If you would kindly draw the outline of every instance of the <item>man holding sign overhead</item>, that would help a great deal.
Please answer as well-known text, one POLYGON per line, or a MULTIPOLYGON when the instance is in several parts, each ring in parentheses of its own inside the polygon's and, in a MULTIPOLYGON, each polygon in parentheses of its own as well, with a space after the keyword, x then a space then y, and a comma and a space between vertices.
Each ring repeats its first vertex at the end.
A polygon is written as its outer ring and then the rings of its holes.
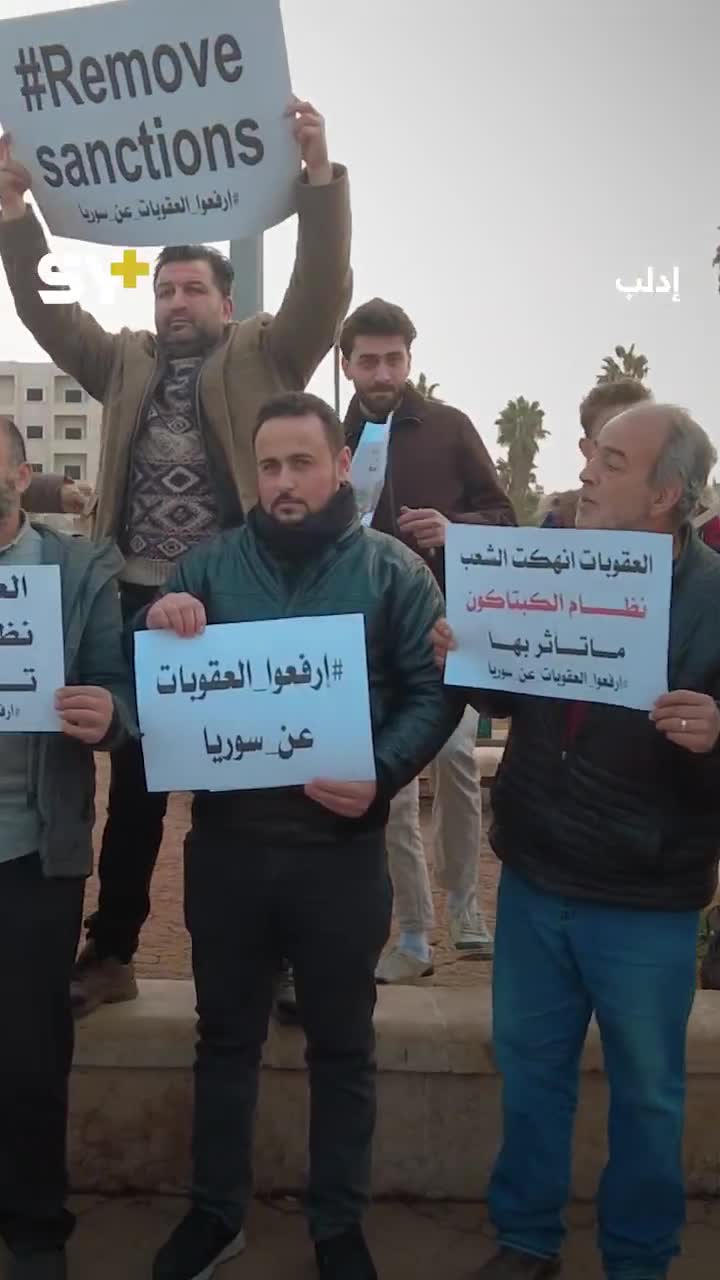
MULTIPOLYGON (((518 636, 519 660, 540 684, 545 669, 574 677, 563 693, 538 696, 510 693, 501 700, 513 726, 493 794, 492 846, 504 864, 498 902, 494 988, 494 1041, 504 1085, 504 1145, 491 1181, 488 1203, 503 1249, 477 1273, 478 1280, 541 1280, 559 1273, 581 1052, 592 1013, 599 1024, 610 1090, 609 1159, 599 1194, 599 1238, 607 1280, 662 1280, 679 1250, 685 1211, 682 1160, 686 1031, 695 991, 698 914, 716 892, 720 825, 720 635, 713 603, 720 595, 720 564, 690 525, 716 456, 706 433, 682 409, 646 403, 617 415, 603 428, 583 470, 577 517, 579 531, 606 530, 608 547, 618 531, 651 534, 648 557, 589 555, 584 547, 605 539, 567 535, 567 549, 552 563, 553 595, 539 587, 541 605, 563 601, 548 631, 560 633, 577 603, 590 649, 596 621, 621 622, 630 638, 650 607, 650 567, 668 543, 673 557, 668 649, 667 615, 656 618, 646 645, 654 687, 652 693, 628 672, 627 687, 574 680, 623 662, 627 643, 603 643, 593 665, 571 665, 582 646, 562 646, 571 659, 550 657, 551 638, 523 660, 524 636, 518 636), (573 554, 588 580, 584 602, 564 590, 562 567, 573 554), (630 583, 619 608, 600 599, 601 576, 630 583), (663 638, 663 663, 653 665, 650 645, 663 638)), ((508 601, 513 569, 503 570, 495 559, 496 600, 508 601)), ((438 663, 443 665, 452 640, 445 623, 436 632, 438 663)), ((466 592, 448 595, 454 625, 466 608, 466 592)), ((473 706, 495 706, 492 693, 465 689, 473 706)), ((470 638, 448 657, 448 671, 472 647, 470 638)), ((513 686, 515 655, 507 647, 508 688, 513 686)))
MULTIPOLYGON (((260 500, 244 526, 196 550, 179 566, 146 616, 147 628, 189 638, 223 624, 277 620, 284 636, 288 618, 324 620, 339 614, 362 615, 365 631, 367 677, 359 664, 349 679, 368 684, 374 752, 360 777, 344 739, 367 732, 361 720, 335 714, 335 759, 331 776, 315 776, 305 763, 306 785, 276 786, 295 751, 301 761, 312 760, 313 721, 291 719, 293 685, 317 686, 316 698, 331 698, 341 664, 334 649, 326 664, 300 660, 285 670, 252 662, 252 692, 237 702, 237 729, 225 764, 225 736, 212 728, 219 697, 248 681, 247 667, 213 677, 200 672, 190 639, 177 691, 195 684, 207 717, 200 753, 213 755, 212 770, 235 769, 240 787, 245 755, 249 764, 267 749, 274 762, 262 765, 273 786, 196 792, 185 860, 186 917, 191 934, 199 1016, 199 1043, 196 1069, 193 1208, 157 1256, 153 1280, 198 1280, 244 1247, 243 1228, 251 1191, 251 1139, 261 1050, 267 1031, 275 974, 283 958, 293 965, 301 1020, 308 1040, 311 1098, 309 1219, 320 1275, 328 1280, 374 1280, 376 1273, 360 1228, 369 1192, 375 1110, 374 1043, 375 967, 390 929, 392 894, 387 872, 384 831, 391 799, 441 749, 460 716, 447 704, 430 645, 430 628, 443 612, 442 595, 422 560, 394 539, 361 527, 349 478, 351 456, 334 410, 315 397, 296 393, 271 400, 260 410, 254 439, 260 500), (269 743, 260 741, 256 727, 268 700, 288 708, 283 731, 269 743)), ((198 728, 190 727, 183 753, 192 751, 201 740, 198 728)), ((171 728, 157 752, 172 752, 178 731, 171 728)), ((161 686, 174 693, 174 672, 169 662, 161 686)))
MULTIPOLYGON (((13 157, 8 138, 0 142, 0 250, 19 316, 53 360, 105 406, 94 534, 115 538, 126 559, 120 575, 122 609, 126 619, 149 603, 185 554, 223 528, 240 523, 257 498, 251 432, 259 405, 278 390, 303 389, 330 348, 351 296, 349 187, 346 169, 329 161, 324 120, 311 103, 294 100, 286 110, 285 131, 295 139, 305 166, 294 187, 300 221, 297 258, 289 286, 278 313, 232 322, 233 267, 221 253, 204 245, 174 245, 163 250, 154 272, 156 332, 106 332, 77 304, 45 305, 36 267, 48 248, 40 224, 24 198, 31 177, 13 157)), ((89 939, 79 958, 72 992, 79 1017, 103 1003, 132 999, 137 993, 132 961, 150 905, 150 883, 162 836, 167 797, 147 792, 139 744, 133 743, 113 755, 108 817, 101 850, 99 909, 89 922, 89 939)))
POLYGON ((17 426, 0 417, 0 1001, 4 1024, 0 1057, 0 1235, 12 1253, 8 1280, 65 1280, 64 1246, 74 1222, 65 1209, 67 1090, 73 1047, 73 1023, 68 986, 80 931, 85 879, 91 872, 95 777, 92 750, 116 748, 133 728, 133 695, 121 643, 121 624, 115 577, 121 559, 115 550, 32 525, 20 507, 32 475, 17 426))

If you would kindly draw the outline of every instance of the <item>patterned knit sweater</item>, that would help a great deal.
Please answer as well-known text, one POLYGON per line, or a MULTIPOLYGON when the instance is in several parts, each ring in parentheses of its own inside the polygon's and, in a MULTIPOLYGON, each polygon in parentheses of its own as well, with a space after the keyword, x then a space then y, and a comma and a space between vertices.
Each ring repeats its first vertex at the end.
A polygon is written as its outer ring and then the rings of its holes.
POLYGON ((127 528, 122 549, 127 561, 121 576, 123 580, 141 585, 160 586, 166 581, 177 561, 196 545, 217 533, 219 529, 217 498, 212 488, 202 430, 196 411, 196 389, 202 363, 202 356, 171 359, 139 427, 133 451, 127 501, 127 528))

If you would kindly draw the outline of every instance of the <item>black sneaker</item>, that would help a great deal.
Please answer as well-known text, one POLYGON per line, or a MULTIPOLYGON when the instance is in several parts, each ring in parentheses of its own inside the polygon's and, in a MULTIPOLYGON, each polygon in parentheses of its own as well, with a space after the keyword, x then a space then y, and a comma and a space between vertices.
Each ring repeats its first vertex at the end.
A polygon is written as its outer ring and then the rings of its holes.
POLYGON ((317 1243, 315 1247, 316 1257, 319 1274, 324 1280, 378 1280, 378 1275, 360 1227, 349 1228, 342 1235, 317 1243))
POLYGON ((153 1280, 209 1280, 219 1266, 238 1255, 246 1248, 244 1232, 234 1233, 218 1216, 198 1208, 192 1208, 178 1225, 156 1256, 153 1267, 153 1280))

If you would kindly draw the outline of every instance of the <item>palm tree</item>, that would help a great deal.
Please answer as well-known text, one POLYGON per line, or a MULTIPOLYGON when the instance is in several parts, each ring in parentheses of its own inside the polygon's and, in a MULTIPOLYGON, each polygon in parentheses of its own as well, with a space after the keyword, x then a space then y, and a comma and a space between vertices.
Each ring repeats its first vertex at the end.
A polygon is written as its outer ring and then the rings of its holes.
POLYGON ((531 523, 539 496, 535 467, 535 463, 540 443, 550 433, 543 427, 544 411, 537 401, 529 402, 523 397, 509 401, 494 423, 498 428, 498 444, 507 451, 507 457, 498 459, 497 466, 499 478, 513 504, 520 523, 531 523))
POLYGON ((619 345, 615 347, 615 357, 609 356, 602 361, 603 369, 596 379, 597 384, 611 383, 629 377, 641 381, 646 377, 649 371, 649 365, 646 356, 640 353, 635 354, 635 345, 634 343, 627 349, 619 345))
POLYGON ((440 383, 429 384, 425 373, 420 372, 416 382, 410 381, 410 385, 413 386, 417 393, 427 400, 442 403, 442 400, 438 397, 436 393, 440 383))
POLYGON ((496 462, 496 468, 500 482, 504 490, 509 494, 512 479, 510 465, 507 460, 503 458, 499 458, 496 462))

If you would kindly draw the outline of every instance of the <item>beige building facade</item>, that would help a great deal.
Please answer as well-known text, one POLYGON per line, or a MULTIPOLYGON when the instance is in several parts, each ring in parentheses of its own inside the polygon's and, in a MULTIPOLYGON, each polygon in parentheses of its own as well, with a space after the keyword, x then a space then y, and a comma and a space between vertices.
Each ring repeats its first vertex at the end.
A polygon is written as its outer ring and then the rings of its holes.
POLYGON ((26 442, 28 460, 36 473, 57 473, 95 485, 100 453, 102 406, 85 392, 76 381, 50 362, 0 362, 0 414, 11 418, 19 428, 26 442))

